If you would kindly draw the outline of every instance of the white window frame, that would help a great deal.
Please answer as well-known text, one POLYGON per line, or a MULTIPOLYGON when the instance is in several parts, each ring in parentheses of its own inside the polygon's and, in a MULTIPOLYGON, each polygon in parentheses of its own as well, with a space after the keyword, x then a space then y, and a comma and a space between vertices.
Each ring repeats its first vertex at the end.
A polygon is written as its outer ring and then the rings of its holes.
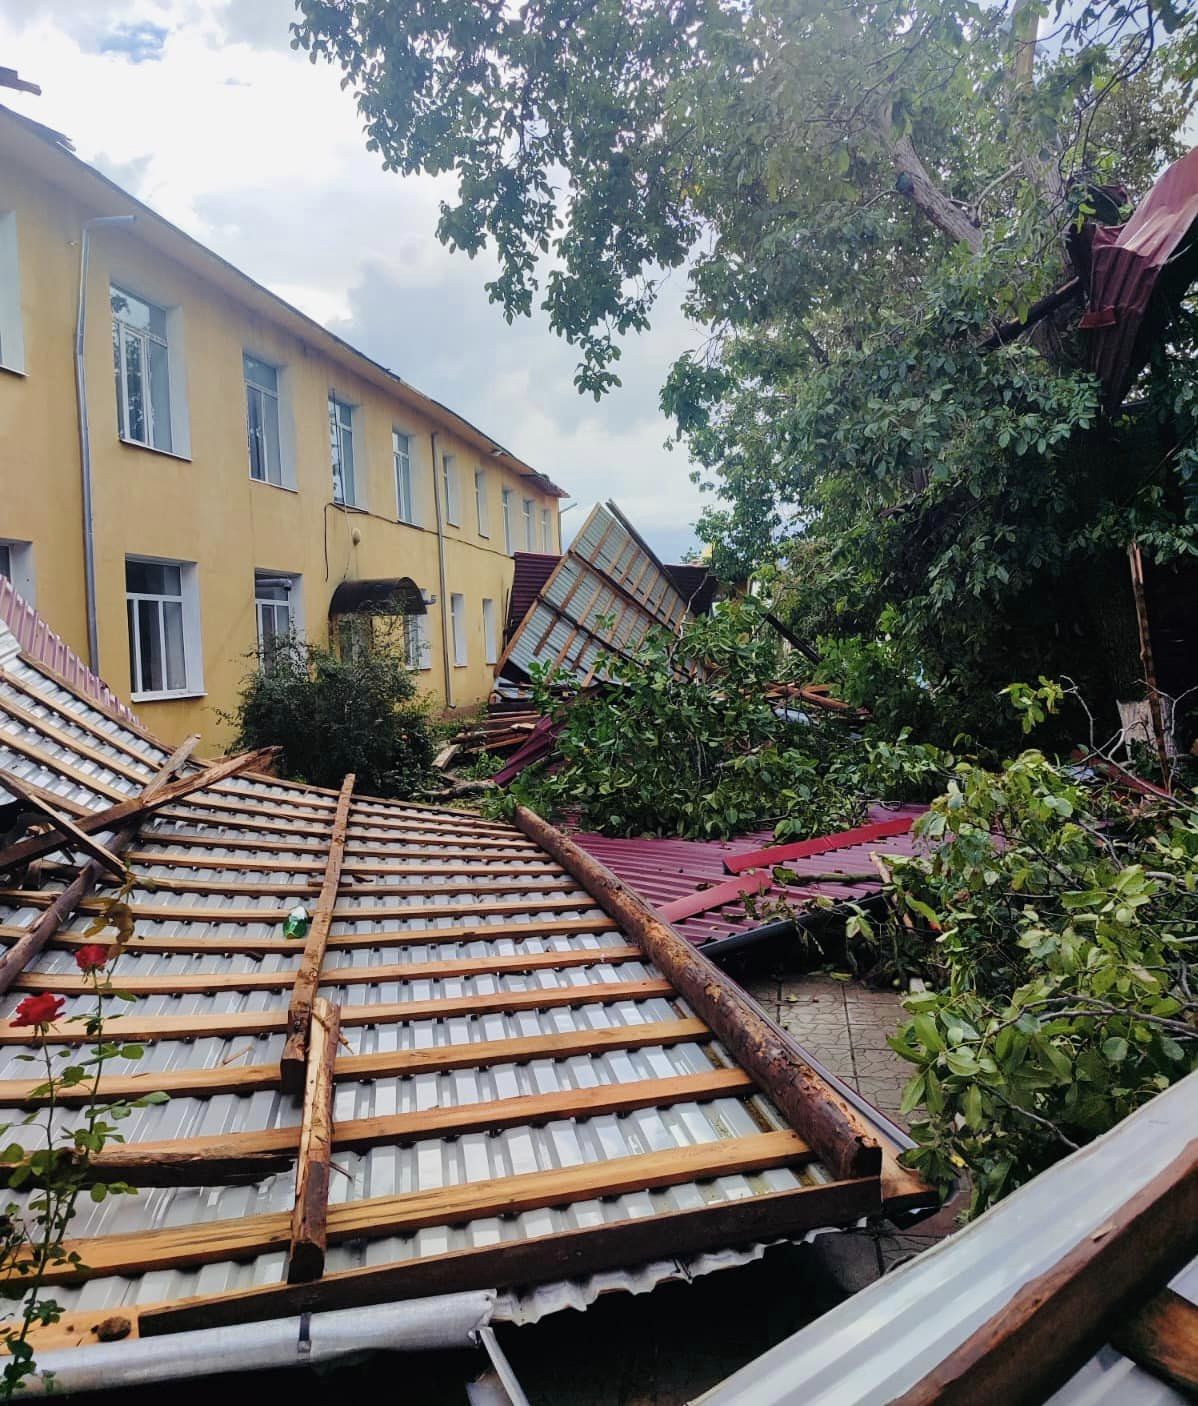
POLYGON ((504 487, 502 491, 502 513, 504 533, 505 550, 508 555, 514 555, 511 505, 512 505, 513 492, 512 488, 504 487))
POLYGON ((461 526, 461 510, 458 474, 457 456, 452 453, 442 453, 442 487, 445 518, 448 525, 461 526))
POLYGON ((412 525, 417 525, 411 458, 413 436, 398 428, 392 427, 392 456, 395 475, 397 520, 412 525))
POLYGON ((555 548, 554 536, 552 528, 552 520, 551 509, 543 506, 540 510, 541 517, 542 545, 544 553, 550 554, 554 552, 555 548))
POLYGON ((477 526, 478 536, 490 539, 489 522, 489 508, 487 490, 487 478, 485 470, 477 467, 474 474, 477 526))
POLYGON ((283 488, 293 487, 288 470, 288 458, 283 413, 284 368, 243 348, 243 383, 246 399, 247 453, 250 477, 252 481, 283 488), (260 398, 264 411, 274 416, 275 444, 277 462, 272 466, 269 461, 270 435, 256 435, 251 427, 251 403, 255 396, 260 398), (276 385, 274 390, 252 379, 250 370, 246 365, 247 359, 255 361, 274 372, 276 385), (256 437, 266 469, 265 477, 254 474, 252 442, 256 437))
POLYGON ((109 284, 110 294, 121 293, 163 314, 165 336, 133 325, 115 312, 111 313, 114 338, 118 435, 123 443, 180 458, 190 457, 189 419, 184 391, 185 380, 182 356, 183 334, 181 309, 166 307, 119 283, 113 282, 109 284), (152 394, 147 396, 145 407, 146 438, 135 438, 129 431, 127 365, 127 347, 134 342, 138 344, 144 384, 150 388, 149 349, 151 344, 162 347, 166 355, 166 393, 170 443, 156 443, 155 410, 152 394))
POLYGON ((365 480, 359 407, 331 390, 328 393, 328 412, 330 457, 332 476, 332 502, 342 506, 352 508, 363 508, 366 502, 360 488, 365 480), (349 438, 350 452, 350 471, 348 482, 344 471, 344 448, 346 434, 349 438))
POLYGON ((412 613, 404 616, 404 633, 405 663, 411 671, 426 671, 431 669, 431 647, 427 626, 427 615, 420 613, 412 613))
POLYGON ((524 498, 522 506, 522 510, 524 529, 524 546, 526 551, 534 553, 536 549, 535 520, 535 500, 524 498))
POLYGON ((450 597, 450 608, 454 667, 466 667, 468 663, 468 653, 466 633, 465 596, 459 593, 452 593, 450 597))
POLYGON ((0 212, 0 367, 24 375, 25 365, 16 215, 14 211, 0 212))
POLYGON ((286 612, 286 628, 285 633, 296 639, 303 639, 302 577, 295 573, 274 571, 258 567, 254 573, 254 590, 256 642, 260 662, 265 662, 263 638, 263 616, 268 610, 275 618, 275 634, 279 634, 277 617, 281 608, 286 612), (286 589, 287 595, 285 601, 265 594, 265 589, 286 589))
POLYGON ((9 573, 0 572, 7 575, 15 591, 30 605, 36 605, 35 592, 34 561, 33 544, 27 540, 0 537, 0 547, 9 558, 9 573))
POLYGON ((166 626, 162 606, 165 601, 180 601, 185 686, 175 689, 145 689, 137 686, 141 681, 140 644, 140 629, 130 629, 130 663, 131 697, 134 701, 148 701, 195 697, 203 694, 202 652, 198 592, 198 575, 195 563, 151 556, 130 555, 125 558, 126 564, 135 563, 178 567, 180 575, 180 596, 130 591, 126 582, 126 616, 130 603, 158 604, 158 624, 162 632, 163 656, 165 661, 166 626))
POLYGON ((493 598, 482 598, 482 619, 485 662, 489 665, 494 665, 498 658, 495 606, 493 598))

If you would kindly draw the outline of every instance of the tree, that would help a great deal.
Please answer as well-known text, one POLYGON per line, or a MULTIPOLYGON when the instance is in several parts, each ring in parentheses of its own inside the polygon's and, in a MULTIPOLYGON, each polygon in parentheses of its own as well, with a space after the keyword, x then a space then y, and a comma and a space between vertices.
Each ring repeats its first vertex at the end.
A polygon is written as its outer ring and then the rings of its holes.
POLYGON ((439 237, 473 255, 492 243, 501 269, 488 289, 510 320, 541 298, 553 328, 581 348, 577 385, 598 396, 615 382, 620 336, 647 325, 662 271, 689 262, 689 307, 707 342, 676 365, 662 396, 704 477, 724 501, 700 526, 729 576, 777 562, 779 585, 802 626, 873 641, 884 611, 938 702, 945 726, 995 727, 997 687, 1027 672, 1028 657, 1083 680, 1091 698, 1125 697, 1136 671, 1121 552, 1134 534, 1159 558, 1195 552, 1193 323, 1182 309, 1141 378, 1131 416, 1105 407, 1077 330, 1077 296, 1018 333, 1030 310, 1074 273, 1067 233, 1092 219, 1118 220, 1172 157, 1192 98, 1197 44, 1194 6, 1175 0, 1122 0, 1086 6, 927 0, 529 0, 521 7, 472 0, 301 0, 296 43, 343 66, 366 123, 368 143, 392 170, 457 173, 458 199, 442 204, 439 237))

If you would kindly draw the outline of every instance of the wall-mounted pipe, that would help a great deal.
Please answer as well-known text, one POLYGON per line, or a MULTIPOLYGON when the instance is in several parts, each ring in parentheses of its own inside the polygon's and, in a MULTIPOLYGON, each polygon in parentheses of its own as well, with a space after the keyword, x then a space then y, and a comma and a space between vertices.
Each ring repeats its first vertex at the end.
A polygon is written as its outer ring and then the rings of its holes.
POLYGON ((85 576, 85 605, 88 641, 88 660, 91 671, 99 677, 101 670, 99 654, 91 458, 84 355, 87 305, 87 276, 91 230, 97 228, 130 226, 137 220, 135 215, 98 216, 84 221, 81 227, 79 283, 75 343, 75 365, 77 396, 82 498, 82 520, 85 576))
POLYGON ((450 603, 446 587, 445 542, 440 485, 443 477, 438 473, 437 456, 437 431, 430 431, 430 438, 432 457, 433 490, 438 548, 439 574, 442 632, 443 672, 446 707, 455 707, 453 692, 450 653, 450 632, 449 627, 450 603))

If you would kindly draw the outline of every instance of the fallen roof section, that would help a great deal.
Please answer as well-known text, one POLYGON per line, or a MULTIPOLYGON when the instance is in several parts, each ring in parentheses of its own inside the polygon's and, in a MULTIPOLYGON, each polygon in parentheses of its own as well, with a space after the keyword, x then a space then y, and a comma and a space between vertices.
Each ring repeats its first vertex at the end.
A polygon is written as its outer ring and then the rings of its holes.
MULTIPOLYGON (((900 1148, 819 1076, 785 1032, 763 1025, 764 1064, 726 1016, 748 999, 613 879, 596 882, 560 832, 525 816, 520 828, 442 809, 311 788, 236 769, 216 775, 186 761, 179 780, 196 787, 149 812, 140 798, 172 761, 170 749, 19 654, 0 668, 0 765, 83 828, 114 807, 138 826, 125 857, 137 880, 128 899, 138 935, 119 960, 118 985, 141 998, 105 1024, 108 1037, 146 1043, 145 1058, 106 1063, 102 1091, 113 1098, 167 1091, 169 1102, 135 1109, 99 1165, 142 1191, 81 1206, 69 1234, 88 1269, 52 1271, 65 1319, 41 1338, 43 1348, 95 1344, 94 1325, 118 1312, 137 1338, 460 1291, 560 1284, 563 1278, 612 1288, 648 1264, 654 1279, 729 1263, 729 1252, 935 1199, 895 1161, 900 1148), (287 939, 281 923, 298 900, 315 916, 306 942, 287 939), (306 1037, 300 1065, 287 1072, 297 1030, 306 1037), (697 961, 710 993, 681 975, 697 961), (343 1041, 325 1035, 334 1012, 343 1041)), ((82 894, 0 1002, 0 1103, 20 1116, 36 1107, 27 1028, 11 1023, 16 1000, 33 991, 55 991, 68 1003, 49 1040, 64 1049, 83 1040, 77 1017, 93 1004, 73 960, 102 901, 82 894)), ((11 871, 0 880, 0 942, 13 947, 58 904, 75 871, 68 837, 50 857, 60 870, 11 871)), ((81 1114, 69 1092, 54 1115, 66 1127, 81 1114)))
POLYGON ((917 845, 910 828, 926 807, 910 805, 889 809, 875 806, 868 825, 788 845, 776 846, 772 830, 750 832, 729 840, 701 841, 647 838, 615 839, 589 832, 574 836, 580 846, 615 872, 693 944, 700 945, 750 931, 784 913, 810 906, 816 898, 863 902, 876 897, 884 883, 872 866, 874 853, 911 855, 917 845), (851 883, 827 876, 854 875, 851 883))
MULTIPOLYGON (((578 679, 584 686, 605 678, 603 655, 630 655, 655 625, 677 630, 695 610, 688 599, 682 595, 665 567, 614 504, 596 505, 581 529, 538 589, 519 623, 513 628, 495 672, 518 682, 528 678, 534 665, 551 664, 578 679)), ((525 591, 543 563, 525 567, 525 591)))
POLYGON ((1039 1176, 956 1234, 879 1280, 750 1364, 701 1398, 695 1406, 879 1406, 883 1403, 1049 1402, 1051 1406, 1181 1406, 1190 1399, 1159 1378, 1165 1360, 1198 1362, 1195 1322, 1198 1283, 1198 1072, 1173 1085, 1109 1132, 1039 1176), (1153 1347, 1144 1329, 1146 1314, 1157 1321, 1172 1311, 1176 1328, 1153 1347))

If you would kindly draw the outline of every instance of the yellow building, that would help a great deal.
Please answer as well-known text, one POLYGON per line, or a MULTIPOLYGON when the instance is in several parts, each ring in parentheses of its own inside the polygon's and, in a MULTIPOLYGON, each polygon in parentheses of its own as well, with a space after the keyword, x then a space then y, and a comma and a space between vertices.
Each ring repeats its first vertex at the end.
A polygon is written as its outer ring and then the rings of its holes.
POLYGON ((559 551, 559 488, 475 427, 360 353, 176 228, 74 156, 57 134, 0 106, 0 569, 110 685, 130 700, 152 730, 171 741, 199 731, 210 745, 229 739, 217 711, 231 709, 256 652, 288 628, 320 644, 328 641, 330 617, 393 599, 409 606, 404 641, 424 691, 453 707, 485 700, 499 652, 516 550, 559 551))

